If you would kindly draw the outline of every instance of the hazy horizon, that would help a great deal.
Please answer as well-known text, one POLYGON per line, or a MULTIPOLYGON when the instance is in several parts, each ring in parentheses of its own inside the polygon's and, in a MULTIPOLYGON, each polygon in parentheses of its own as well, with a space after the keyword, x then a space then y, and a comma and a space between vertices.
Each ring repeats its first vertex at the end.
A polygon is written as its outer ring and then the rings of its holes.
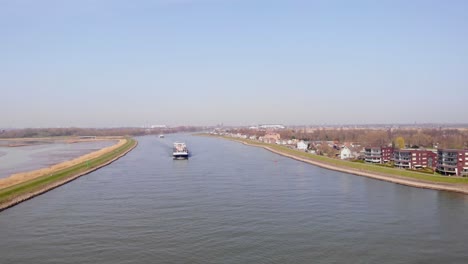
MULTIPOLYGON (((247 124, 249 125, 241 124, 226 124, 222 123, 220 124, 198 125, 197 124, 191 125, 183 124, 165 125, 166 128, 195 127, 201 128, 202 127, 219 127, 230 128, 253 127, 265 125, 283 125, 287 128, 305 128, 303 127, 311 128, 347 128, 351 129, 355 127, 359 129, 364 128, 380 128, 385 129, 390 128, 399 128, 403 129, 407 128, 411 129, 418 128, 424 128, 431 129, 440 127, 443 128, 468 129, 468 123, 362 123, 358 124, 344 123, 333 123, 311 124, 293 124, 271 123, 247 124)), ((34 126, 22 127, 0 127, 0 130, 4 129, 8 130, 23 129, 58 129, 62 128, 95 129, 143 128, 150 128, 159 129, 162 124, 141 124, 143 125, 127 126, 40 126, 32 127, 34 126)))
POLYGON ((288 125, 353 124, 381 124, 468 123, 466 104, 468 97, 468 21, 468 1, 298 1, 191 0, 121 1, 60 1, 2 0, 0 4, 0 78, 2 87, 0 127, 107 127, 157 125, 250 125, 271 123, 288 125))

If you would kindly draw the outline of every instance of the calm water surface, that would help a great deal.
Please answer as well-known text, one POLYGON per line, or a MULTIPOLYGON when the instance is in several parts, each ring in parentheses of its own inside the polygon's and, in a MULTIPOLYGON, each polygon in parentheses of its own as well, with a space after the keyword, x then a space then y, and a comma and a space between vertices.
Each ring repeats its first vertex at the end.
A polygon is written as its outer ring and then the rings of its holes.
POLYGON ((5 145, 0 145, 0 178, 4 178, 16 173, 29 171, 43 168, 72 159, 115 144, 118 142, 114 140, 107 140, 105 141, 96 141, 72 143, 53 143, 39 144, 17 147, 6 147, 4 142, 0 142, 5 145))
POLYGON ((0 263, 468 263, 468 197, 464 195, 412 188, 352 175, 326 170, 276 155, 265 150, 219 139, 181 135, 170 135, 163 139, 155 137, 139 137, 139 146, 128 155, 108 166, 57 189, 0 213, 0 263), (193 154, 189 161, 173 161, 170 155, 172 141, 185 140, 193 154))

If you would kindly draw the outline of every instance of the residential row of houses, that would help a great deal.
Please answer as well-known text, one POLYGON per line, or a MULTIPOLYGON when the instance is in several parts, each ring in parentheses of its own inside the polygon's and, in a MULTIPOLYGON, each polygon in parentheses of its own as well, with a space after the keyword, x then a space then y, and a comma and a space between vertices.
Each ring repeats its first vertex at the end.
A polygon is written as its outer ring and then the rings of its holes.
MULTIPOLYGON (((440 149, 436 150, 418 149, 400 149, 386 146, 380 147, 365 147, 363 150, 363 158, 366 163, 383 164, 393 162, 394 167, 405 169, 411 169, 430 168, 442 174, 447 175, 468 176, 468 149, 440 149)), ((335 149, 340 153, 336 156, 341 159, 349 159, 356 158, 360 155, 356 149, 358 148, 362 149, 362 147, 350 144, 338 144, 332 141, 307 142, 296 139, 282 140, 279 133, 270 132, 260 137, 243 135, 238 133, 236 134, 230 134, 228 136, 256 140, 266 143, 274 144, 287 145, 298 149, 315 153, 311 148, 323 144, 327 144, 335 149)))
MULTIPOLYGON (((296 139, 281 139, 280 134, 271 131, 262 136, 250 136, 244 135, 240 133, 231 133, 223 134, 231 137, 248 139, 255 140, 265 143, 283 145, 300 150, 306 151, 310 153, 316 153, 315 149, 321 145, 325 144, 334 149, 338 152, 337 157, 341 159, 349 159, 357 157, 359 153, 356 146, 351 143, 347 144, 339 144, 334 141, 307 141, 296 139)), ((213 134, 217 134, 214 131, 213 134)))
POLYGON ((308 142, 302 141, 304 140, 292 139, 281 139, 281 138, 280 134, 276 133, 270 133, 272 132, 267 133, 263 136, 259 136, 259 137, 253 135, 251 136, 239 133, 222 133, 212 132, 212 134, 223 135, 230 136, 230 137, 246 139, 256 140, 265 143, 283 145, 291 146, 296 148, 300 150, 307 150, 309 146, 308 142))
POLYGON ((395 167, 408 169, 431 168, 442 174, 447 175, 468 176, 468 149, 440 149, 433 151, 434 150, 418 149, 397 149, 390 147, 365 147, 364 160, 369 163, 378 163, 382 164, 392 161, 395 167))

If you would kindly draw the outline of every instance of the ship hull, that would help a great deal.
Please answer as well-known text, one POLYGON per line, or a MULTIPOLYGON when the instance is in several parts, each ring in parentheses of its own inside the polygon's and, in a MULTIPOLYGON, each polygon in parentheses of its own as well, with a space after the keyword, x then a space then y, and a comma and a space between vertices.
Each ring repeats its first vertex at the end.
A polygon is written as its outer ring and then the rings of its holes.
POLYGON ((173 159, 187 159, 189 158, 189 154, 187 153, 174 153, 173 155, 173 159))

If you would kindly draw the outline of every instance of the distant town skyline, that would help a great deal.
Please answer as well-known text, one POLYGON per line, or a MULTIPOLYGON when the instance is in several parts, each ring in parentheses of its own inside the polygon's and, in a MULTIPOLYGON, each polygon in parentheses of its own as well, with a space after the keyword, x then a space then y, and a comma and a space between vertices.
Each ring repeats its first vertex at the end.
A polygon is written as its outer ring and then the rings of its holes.
POLYGON ((0 4, 0 79, 1 88, 0 128, 43 127, 109 127, 155 125, 244 125, 273 124, 296 125, 359 124, 468 123, 466 107, 468 96, 468 21, 466 17, 468 2, 464 1, 272 1, 222 0, 62 1, 2 0, 0 4))

